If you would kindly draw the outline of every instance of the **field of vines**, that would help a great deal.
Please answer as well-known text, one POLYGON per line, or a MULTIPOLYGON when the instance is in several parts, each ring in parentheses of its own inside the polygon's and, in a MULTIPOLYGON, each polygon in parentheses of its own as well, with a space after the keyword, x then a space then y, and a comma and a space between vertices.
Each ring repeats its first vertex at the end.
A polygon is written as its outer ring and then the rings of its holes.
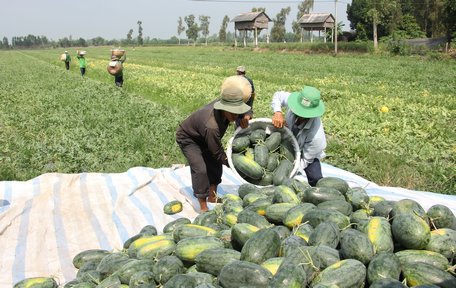
MULTIPOLYGON (((113 77, 106 72, 111 47, 87 48, 87 72, 85 78, 80 75, 75 51, 69 51, 73 59, 70 71, 66 71, 59 57, 63 50, 1 51, 0 59, 0 180, 27 180, 44 173, 123 172, 134 166, 169 167, 175 163, 186 163, 175 141, 175 131, 178 124, 194 110, 218 97, 221 83, 225 77, 232 75, 238 65, 246 65, 247 73, 254 81, 257 96, 254 105, 254 117, 271 117, 270 100, 276 90, 295 91, 308 84, 320 89, 327 109, 323 119, 328 141, 327 156, 324 162, 357 174, 380 185, 400 187, 456 195, 456 64, 455 60, 435 61, 417 57, 396 57, 366 54, 328 55, 244 50, 225 47, 182 47, 139 47, 127 49, 123 88, 115 87, 113 77)), ((231 137, 233 130, 228 130, 225 141, 231 137)))

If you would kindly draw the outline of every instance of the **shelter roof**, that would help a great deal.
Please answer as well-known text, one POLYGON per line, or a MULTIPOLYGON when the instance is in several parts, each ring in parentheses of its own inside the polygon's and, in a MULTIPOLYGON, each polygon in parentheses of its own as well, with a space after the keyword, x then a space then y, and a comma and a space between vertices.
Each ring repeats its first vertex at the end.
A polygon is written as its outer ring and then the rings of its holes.
POLYGON ((268 15, 263 11, 258 11, 260 12, 249 12, 240 14, 233 18, 231 22, 246 22, 253 21, 258 17, 263 14, 268 18, 268 21, 272 21, 268 15))
POLYGON ((300 18, 298 22, 301 24, 319 23, 323 23, 328 22, 334 23, 335 21, 334 17, 329 13, 312 13, 308 14, 305 14, 300 18))

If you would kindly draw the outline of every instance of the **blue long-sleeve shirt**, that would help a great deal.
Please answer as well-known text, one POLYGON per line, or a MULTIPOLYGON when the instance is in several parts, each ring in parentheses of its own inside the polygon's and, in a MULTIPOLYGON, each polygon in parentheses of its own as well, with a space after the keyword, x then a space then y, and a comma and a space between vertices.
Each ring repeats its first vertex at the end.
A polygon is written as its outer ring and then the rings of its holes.
POLYGON ((326 148, 326 139, 323 125, 320 118, 321 117, 311 118, 306 122, 298 125, 296 123, 297 117, 288 106, 288 98, 291 92, 279 91, 274 93, 271 105, 274 112, 282 112, 282 108, 286 108, 286 116, 285 114, 286 125, 293 133, 296 138, 301 151, 301 168, 304 169, 316 159, 320 159, 325 157, 324 149, 326 148))

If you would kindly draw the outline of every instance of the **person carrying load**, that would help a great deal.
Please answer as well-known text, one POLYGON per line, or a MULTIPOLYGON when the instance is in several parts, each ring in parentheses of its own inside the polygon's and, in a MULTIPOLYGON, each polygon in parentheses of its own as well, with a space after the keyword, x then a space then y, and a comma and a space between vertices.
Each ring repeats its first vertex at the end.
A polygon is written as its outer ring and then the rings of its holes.
POLYGON ((77 50, 77 57, 79 64, 81 75, 82 76, 84 76, 86 71, 87 64, 85 56, 86 52, 87 51, 81 51, 77 50))
POLYGON ((111 60, 107 68, 109 74, 110 74, 114 76, 115 84, 117 87, 122 87, 124 82, 123 75, 123 63, 125 62, 126 58, 126 52, 123 50, 112 50, 111 60), (117 51, 121 51, 122 52, 117 52, 117 51))
POLYGON ((61 55, 61 60, 64 61, 66 69, 67 70, 71 69, 70 68, 71 57, 68 53, 68 51, 65 51, 64 54, 61 55))

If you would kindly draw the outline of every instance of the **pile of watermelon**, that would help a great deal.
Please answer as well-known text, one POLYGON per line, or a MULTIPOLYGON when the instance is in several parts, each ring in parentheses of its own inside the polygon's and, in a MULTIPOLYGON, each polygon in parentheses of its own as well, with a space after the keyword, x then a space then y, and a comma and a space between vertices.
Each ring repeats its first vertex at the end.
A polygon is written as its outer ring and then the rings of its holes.
POLYGON ((248 129, 244 129, 235 135, 229 144, 228 156, 231 161, 230 167, 234 168, 234 173, 246 182, 261 186, 279 185, 286 179, 293 176, 295 165, 300 157, 298 145, 294 137, 288 129, 276 129, 270 123, 258 122, 254 123, 258 125, 251 125, 248 129))
MULTIPOLYGON (((296 179, 286 179, 281 185, 261 187, 246 183, 239 186, 238 195, 228 194, 222 197, 222 203, 212 210, 199 215, 192 221, 186 218, 179 218, 167 224, 159 234, 154 226, 146 226, 136 235, 126 241, 122 251, 86 250, 73 257, 73 264, 78 270, 76 279, 64 284, 64 288, 99 287, 127 287, 202 288, 219 287, 228 288, 251 287, 311 287, 315 288, 382 287, 456 287, 456 278, 454 272, 456 249, 456 218, 450 209, 443 205, 435 205, 425 211, 421 205, 412 199, 390 201, 377 196, 369 196, 363 188, 350 188, 344 180, 332 177, 325 177, 314 187, 296 179)), ((57 283, 51 278, 30 278, 17 283, 14 287, 57 287, 57 283)))

